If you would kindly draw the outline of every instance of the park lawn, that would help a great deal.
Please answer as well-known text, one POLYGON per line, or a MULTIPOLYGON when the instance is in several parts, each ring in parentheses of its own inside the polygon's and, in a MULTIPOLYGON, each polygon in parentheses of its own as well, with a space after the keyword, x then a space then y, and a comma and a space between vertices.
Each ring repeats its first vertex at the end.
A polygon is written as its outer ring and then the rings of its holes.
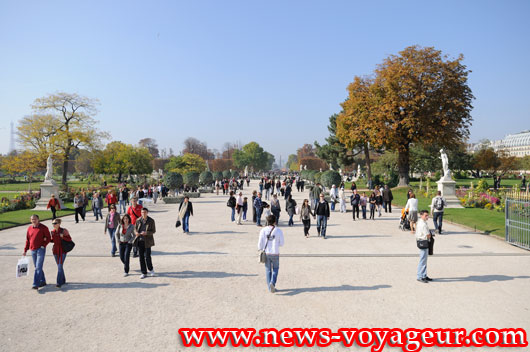
MULTIPOLYGON (((19 210, 7 212, 0 214, 0 230, 5 229, 12 227, 31 223, 30 222, 30 216, 33 214, 38 214, 41 220, 47 220, 52 218, 51 211, 35 211, 31 209, 27 209, 23 210, 19 210)), ((58 217, 74 214, 73 203, 65 203, 66 210, 60 210, 56 212, 58 217)), ((91 209, 90 204, 87 208, 87 212, 91 209)))
MULTIPOLYGON (((29 183, 8 183, 6 184, 0 184, 0 191, 15 191, 28 192, 29 187, 29 183)), ((77 189, 82 188, 86 189, 90 187, 98 187, 102 186, 98 183, 93 183, 89 185, 87 181, 71 181, 67 183, 69 187, 73 187, 77 189)), ((31 191, 40 191, 40 184, 43 183, 38 181, 31 183, 31 191)), ((61 182, 58 182, 59 187, 61 182)))
MULTIPOLYGON (((368 189, 366 183, 364 179, 359 179, 361 180, 356 181, 357 189, 359 190, 364 189, 362 190, 366 190, 368 189)), ((345 182, 345 190, 350 190, 352 182, 345 182)))
MULTIPOLYGON (((475 188, 477 186, 480 179, 474 178, 470 178, 466 179, 455 179, 457 187, 464 187, 469 188, 472 181, 475 188)), ((501 179, 501 187, 512 187, 516 185, 521 185, 521 179, 501 179)), ((490 187, 493 187, 493 178, 483 178, 487 182, 490 187)), ((415 187, 418 187, 420 182, 418 181, 411 181, 410 184, 415 187)), ((432 187, 436 187, 436 181, 431 180, 432 187)), ((425 182, 427 181, 423 180, 423 186, 425 187, 425 182)))
MULTIPOLYGON (((464 208, 458 209, 446 209, 444 212, 444 219, 454 223, 460 224, 483 232, 501 237, 505 237, 505 214, 499 211, 476 208, 464 208)), ((407 195, 408 187, 393 188, 392 191, 394 198, 393 202, 397 205, 404 207, 407 201, 407 195)), ((416 197, 418 200, 418 206, 419 210, 426 210, 430 211, 431 198, 427 198, 417 192, 416 197)))
POLYGON ((0 199, 5 198, 3 197, 10 199, 10 200, 16 198, 14 197, 18 195, 21 193, 15 192, 0 192, 0 199))

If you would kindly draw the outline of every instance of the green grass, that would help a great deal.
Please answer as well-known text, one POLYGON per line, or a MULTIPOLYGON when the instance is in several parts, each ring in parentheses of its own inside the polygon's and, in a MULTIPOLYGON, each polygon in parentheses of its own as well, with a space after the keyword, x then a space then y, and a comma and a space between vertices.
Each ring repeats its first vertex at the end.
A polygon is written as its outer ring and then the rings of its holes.
MULTIPOLYGON (((444 212, 444 219, 458 224, 501 237, 505 237, 505 214, 494 210, 489 210, 477 208, 462 208, 460 209, 446 209, 444 212)), ((400 187, 392 189, 395 205, 406 206, 408 187, 400 187)), ((430 210, 431 198, 427 198, 417 192, 415 193, 418 200, 418 206, 419 210, 430 210)))
POLYGON ((9 199, 15 199, 13 198, 21 193, 12 192, 4 193, 0 192, 0 199, 4 198, 4 197, 9 199))
MULTIPOLYGON (((0 215, 0 230, 31 223, 30 222, 30 216, 33 214, 37 214, 41 220, 47 220, 52 218, 52 214, 50 210, 44 211, 35 211, 31 209, 24 210, 19 210, 7 212, 0 215)), ((56 213, 58 217, 74 214, 73 203, 65 203, 66 210, 60 210, 56 213)), ((87 212, 92 209, 89 205, 87 208, 87 212)))
MULTIPOLYGON (((363 179, 359 179, 361 180, 355 181, 358 190, 365 189, 367 190, 367 186, 365 180, 363 179)), ((345 182, 345 190, 350 190, 352 182, 345 182)))
MULTIPOLYGON (((472 178, 474 179, 456 179, 456 187, 464 187, 469 188, 472 181, 475 187, 477 186, 480 179, 472 178)), ((501 187, 512 187, 516 185, 521 185, 521 179, 501 179, 501 187)), ((490 187, 493 187, 493 178, 484 178, 487 182, 490 187)), ((418 187, 420 182, 418 181, 411 181, 410 184, 415 187, 418 187)), ((431 186, 436 188, 436 180, 431 180, 431 186)), ((423 179, 423 187, 425 187, 426 183, 423 179)))
MULTIPOLYGON (((6 184, 0 184, 0 191, 16 191, 27 192, 29 188, 29 183, 8 183, 6 184)), ((83 188, 94 187, 98 187, 101 185, 98 183, 93 183, 89 185, 87 181, 71 181, 67 183, 69 187, 73 187, 77 189, 82 187, 83 188)), ((40 187, 41 181, 36 181, 31 183, 31 191, 40 191, 40 187)), ((58 182, 59 187, 61 182, 58 182)))

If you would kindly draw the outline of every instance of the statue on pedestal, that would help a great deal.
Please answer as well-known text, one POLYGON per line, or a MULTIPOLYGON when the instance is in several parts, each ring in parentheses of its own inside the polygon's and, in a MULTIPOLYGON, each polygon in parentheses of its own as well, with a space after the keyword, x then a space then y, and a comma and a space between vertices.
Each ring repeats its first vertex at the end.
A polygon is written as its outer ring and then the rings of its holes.
POLYGON ((52 155, 50 154, 47 159, 47 169, 44 180, 47 181, 52 180, 53 172, 53 162, 52 155))
POLYGON ((300 173, 303 169, 303 166, 304 165, 300 164, 300 173))
POLYGON ((448 157, 443 148, 439 150, 441 155, 440 158, 442 160, 443 174, 442 179, 447 180, 451 180, 451 172, 449 168, 448 159, 448 157))
POLYGON ((304 170, 307 170, 307 165, 304 165, 304 170))

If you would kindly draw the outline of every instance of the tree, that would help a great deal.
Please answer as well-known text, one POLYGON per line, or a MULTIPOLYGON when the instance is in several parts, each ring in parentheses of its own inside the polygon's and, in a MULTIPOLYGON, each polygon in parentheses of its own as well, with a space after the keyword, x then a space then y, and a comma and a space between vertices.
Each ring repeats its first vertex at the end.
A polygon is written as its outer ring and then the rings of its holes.
POLYGON ((288 157, 285 167, 288 168, 290 168, 293 163, 294 163, 298 164, 298 158, 296 154, 290 154, 288 157))
POLYGON ((147 148, 149 152, 153 157, 153 158, 157 158, 160 156, 158 146, 155 140, 151 138, 144 138, 139 141, 139 146, 147 148))
POLYGON ((208 185, 212 183, 213 181, 213 174, 209 171, 203 171, 200 175, 199 177, 200 183, 204 185, 208 185))
POLYGON ((315 157, 315 153, 312 145, 310 144, 304 144, 302 147, 297 150, 297 158, 299 161, 303 158, 308 157, 315 157))
POLYGON ((183 178, 181 174, 173 172, 168 172, 164 177, 164 183, 169 189, 174 190, 180 188, 183 184, 183 178))
POLYGON ((196 154, 187 153, 181 156, 176 156, 170 157, 169 161, 165 167, 166 171, 177 172, 184 175, 189 172, 195 172, 200 173, 206 169, 206 164, 203 158, 196 154))
POLYGON ((316 141, 314 143, 316 150, 316 155, 320 158, 324 160, 335 169, 344 168, 354 163, 354 156, 359 153, 354 153, 351 149, 347 148, 339 139, 336 134, 337 130, 337 120, 338 114, 333 114, 329 119, 328 132, 329 130, 330 136, 326 140, 327 144, 321 145, 316 141))
POLYGON ((188 137, 184 142, 184 149, 182 150, 182 154, 194 154, 199 155, 202 159, 207 160, 211 160, 215 159, 215 155, 208 149, 206 144, 193 137, 188 137))
POLYGON ((318 170, 322 169, 324 170, 329 168, 325 161, 319 158, 315 157, 304 157, 301 159, 299 159, 299 164, 304 166, 305 169, 306 165, 308 170, 318 170))
POLYGON ((323 185, 328 188, 331 188, 333 184, 334 185, 338 187, 341 183, 342 182, 342 178, 340 174, 336 171, 332 170, 328 170, 324 172, 323 172, 321 176, 320 175, 320 180, 323 185))
POLYGON ((94 151, 84 150, 86 149, 80 149, 78 155, 75 160, 75 171, 86 175, 87 174, 92 173, 94 170, 92 166, 93 160, 94 162, 95 156, 100 153, 99 152, 95 153, 94 151))
POLYGON ((222 172, 222 171, 234 168, 233 160, 229 159, 215 159, 210 161, 210 167, 212 171, 217 171, 222 172))
POLYGON ((97 122, 93 117, 96 113, 97 100, 73 94, 58 92, 35 100, 31 107, 36 114, 23 119, 17 128, 20 143, 25 147, 29 147, 41 154, 53 154, 59 157, 63 162, 62 184, 66 185, 68 166, 72 152, 77 148, 84 146, 91 148, 98 144, 102 138, 106 138, 109 134, 98 131, 95 127, 97 122), (38 143, 34 142, 35 135, 42 134, 43 139, 38 143), (33 127, 28 129, 28 123, 33 127))
POLYGON ((234 166, 239 169, 245 168, 246 166, 251 167, 255 170, 263 170, 271 168, 274 161, 274 157, 269 153, 265 152, 259 144, 255 142, 251 142, 243 146, 242 150, 236 150, 233 154, 234 166), (272 162, 270 161, 272 156, 272 162))
POLYGON ((130 175, 135 174, 142 175, 147 174, 152 172, 152 157, 147 148, 133 146, 125 144, 119 141, 115 141, 108 144, 103 151, 96 156, 92 165, 96 173, 118 175, 118 182, 122 182, 122 176, 127 173, 130 175))
POLYGON ((4 158, 3 167, 7 173, 14 176, 16 174, 24 174, 28 176, 29 180, 29 188, 31 191, 31 183, 33 175, 38 171, 42 171, 45 167, 45 161, 40 154, 34 151, 23 151, 22 153, 14 154, 8 156, 4 158))
POLYGON ((213 171, 213 176, 214 180, 219 180, 219 181, 223 179, 223 175, 222 171, 215 171, 214 173, 213 171))
POLYGON ((495 176, 503 177, 507 172, 515 170, 518 168, 518 162, 516 156, 511 156, 504 151, 495 152, 492 147, 483 148, 476 152, 474 156, 474 166, 475 170, 474 175, 479 176, 481 169, 495 176))
POLYGON ((184 174, 184 183, 188 186, 197 186, 199 183, 199 176, 200 176, 198 172, 188 172, 184 174))

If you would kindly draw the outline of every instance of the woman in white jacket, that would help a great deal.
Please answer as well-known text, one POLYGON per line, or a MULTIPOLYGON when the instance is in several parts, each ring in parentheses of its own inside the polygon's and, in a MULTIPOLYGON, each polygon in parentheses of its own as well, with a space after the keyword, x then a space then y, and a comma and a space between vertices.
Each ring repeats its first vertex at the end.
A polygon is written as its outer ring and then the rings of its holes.
POLYGON ((339 195, 338 195, 340 203, 340 212, 342 213, 346 213, 346 198, 344 190, 344 188, 342 187, 339 192, 339 195))
POLYGON ((405 211, 408 211, 408 217, 410 222, 411 232, 411 233, 415 234, 416 224, 418 220, 418 199, 415 198, 415 194, 411 193, 405 207, 405 211))

